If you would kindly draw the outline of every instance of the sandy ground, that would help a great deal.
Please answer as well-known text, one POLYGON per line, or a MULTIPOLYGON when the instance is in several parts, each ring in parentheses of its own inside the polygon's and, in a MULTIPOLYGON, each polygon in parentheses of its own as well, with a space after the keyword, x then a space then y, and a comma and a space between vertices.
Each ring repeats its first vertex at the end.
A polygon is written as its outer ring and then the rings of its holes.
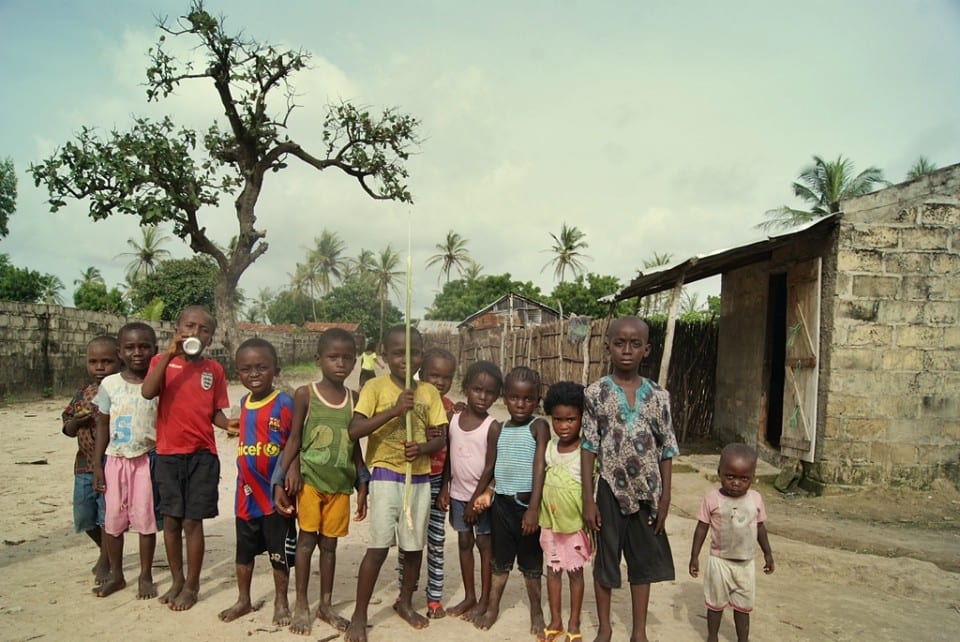
MULTIPOLYGON (((155 600, 135 600, 136 540, 128 537, 125 560, 128 589, 102 600, 92 596, 90 571, 97 554, 87 536, 71 531, 72 463, 76 443, 60 434, 59 414, 67 399, 0 407, 0 505, 4 542, 0 549, 0 640, 75 640, 109 635, 119 639, 154 640, 224 640, 248 637, 260 640, 305 639, 271 625, 272 579, 266 558, 259 559, 252 589, 255 599, 265 602, 264 608, 227 625, 218 621, 217 613, 235 601, 232 455, 235 442, 218 432, 223 475, 220 487, 220 517, 206 522, 207 546, 199 603, 190 611, 175 614, 155 600)), ((955 640, 960 620, 960 494, 947 484, 928 492, 878 491, 835 497, 782 496, 763 484, 777 571, 769 577, 758 571, 756 609, 751 619, 754 640, 955 640)), ((704 639, 705 623, 701 584, 685 572, 699 498, 711 487, 716 455, 683 455, 677 460, 671 514, 668 523, 678 580, 652 587, 649 636, 665 642, 704 639)), ((501 619, 486 634, 452 617, 433 622, 425 632, 412 631, 390 608, 396 592, 392 555, 382 574, 370 609, 370 639, 403 642, 420 639, 530 640, 527 607, 519 574, 509 580, 501 619)), ((357 568, 366 544, 366 524, 351 524, 351 533, 340 545, 334 603, 344 617, 352 611, 357 568)), ((455 603, 462 595, 454 534, 448 528, 445 603, 455 603)), ((614 591, 614 640, 626 640, 630 618, 628 590, 614 591)), ((584 612, 584 638, 590 641, 596 625, 592 588, 588 587, 584 612)), ((161 543, 154 572, 161 592, 170 584, 161 543)), ((309 640, 324 640, 337 632, 317 621, 309 640)), ((734 640, 732 618, 727 614, 720 632, 722 640, 734 640)), ((316 605, 320 578, 311 578, 311 604, 316 605)), ((236 404, 241 388, 231 385, 231 398, 236 404)), ((422 593, 414 604, 424 609, 422 593)))

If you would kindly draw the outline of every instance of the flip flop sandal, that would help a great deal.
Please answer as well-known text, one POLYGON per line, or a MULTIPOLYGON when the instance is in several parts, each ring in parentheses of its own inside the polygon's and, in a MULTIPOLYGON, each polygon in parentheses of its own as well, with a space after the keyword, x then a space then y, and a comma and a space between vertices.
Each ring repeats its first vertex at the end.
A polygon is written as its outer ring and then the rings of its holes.
POLYGON ((582 634, 578 633, 566 633, 566 642, 575 642, 582 639, 582 634))
POLYGON ((552 642, 564 634, 564 630, 562 629, 553 630, 544 628, 543 633, 545 642, 552 642))

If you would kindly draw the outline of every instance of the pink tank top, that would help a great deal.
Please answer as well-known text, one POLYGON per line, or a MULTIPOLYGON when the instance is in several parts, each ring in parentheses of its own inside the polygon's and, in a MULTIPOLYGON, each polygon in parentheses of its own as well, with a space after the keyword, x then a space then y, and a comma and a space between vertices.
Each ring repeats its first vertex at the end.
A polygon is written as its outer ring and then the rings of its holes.
POLYGON ((475 492, 484 468, 489 428, 494 420, 493 416, 488 416, 478 427, 470 431, 465 431, 460 428, 459 422, 461 414, 457 413, 451 419, 449 429, 450 448, 448 454, 450 460, 451 472, 450 494, 451 498, 461 501, 469 501, 475 492))

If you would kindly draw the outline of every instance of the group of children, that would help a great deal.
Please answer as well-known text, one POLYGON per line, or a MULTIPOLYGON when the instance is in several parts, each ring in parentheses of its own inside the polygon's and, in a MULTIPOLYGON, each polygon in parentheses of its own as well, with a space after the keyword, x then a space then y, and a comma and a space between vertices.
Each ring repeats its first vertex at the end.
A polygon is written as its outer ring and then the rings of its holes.
MULTIPOLYGON (((240 418, 228 421, 222 410, 228 407, 223 369, 213 360, 183 352, 183 339, 195 337, 208 346, 217 323, 205 309, 191 306, 182 312, 167 350, 157 356, 154 331, 144 323, 123 326, 116 341, 99 337, 88 346, 88 373, 98 382, 81 390, 64 415, 64 433, 78 438, 75 524, 102 545, 95 592, 102 597, 123 588, 122 537, 128 526, 140 534, 141 571, 138 598, 156 596, 151 570, 159 513, 173 585, 160 599, 176 611, 190 608, 197 600, 204 545, 202 520, 216 515, 218 467, 213 425, 238 433, 236 509, 236 570, 239 598, 219 616, 229 622, 253 610, 250 588, 255 556, 268 552, 276 587, 273 622, 307 636, 316 617, 343 632, 347 642, 367 640, 368 606, 390 547, 399 547, 399 593, 393 609, 415 629, 450 613, 486 630, 496 622, 510 571, 518 565, 530 604, 530 632, 540 640, 580 640, 584 566, 595 550, 593 569, 599 641, 611 640, 611 591, 621 584, 620 559, 625 557, 634 620, 630 640, 644 640, 650 583, 674 580, 672 555, 664 526, 670 505, 671 459, 678 453, 667 392, 637 373, 649 350, 648 327, 636 316, 613 320, 605 338, 613 372, 586 388, 568 381, 551 385, 542 403, 550 422, 535 415, 541 400, 541 380, 534 370, 520 365, 504 376, 495 364, 481 360, 470 365, 461 383, 465 402, 454 405, 448 398, 456 368, 454 356, 443 350, 424 351, 416 329, 392 328, 382 337, 381 356, 389 373, 366 380, 358 394, 343 385, 359 358, 354 336, 335 328, 322 334, 316 356, 322 379, 297 389, 292 398, 272 385, 279 368, 273 345, 261 339, 249 339, 236 350, 237 375, 248 392, 240 402, 240 418), (355 520, 369 519, 368 546, 358 570, 355 607, 348 621, 331 607, 338 539, 348 534, 353 490, 357 492, 355 520), (465 597, 457 605, 443 609, 444 539, 446 517, 456 533, 465 597), (307 603, 311 557, 319 549, 320 599, 315 613, 307 603), (424 547, 427 551, 426 618, 413 607, 424 547), (561 612, 562 574, 570 580, 570 614, 565 624, 561 612), (96 492, 105 500, 106 517, 82 508, 96 492), (289 568, 296 568, 295 601, 292 615, 287 600, 289 568), (488 411, 501 396, 510 418, 500 423, 488 411), (549 621, 544 618, 540 583, 546 560, 549 621), (480 557, 480 592, 475 587, 475 547, 480 557), (182 539, 187 544, 187 574, 183 574, 182 539), (421 379, 408 388, 407 367, 421 379), (93 430, 93 449, 82 431, 93 430), (358 442, 366 437, 365 457, 358 442)), ((721 489, 705 497, 691 553, 690 574, 697 577, 699 550, 711 528, 711 561, 704 570, 709 639, 715 640, 724 606, 733 605, 738 638, 746 640, 753 592, 751 539, 761 544, 767 573, 774 570, 760 496, 749 488, 757 456, 749 448, 724 449, 720 465, 721 489), (717 534, 739 528, 735 546, 717 534)))

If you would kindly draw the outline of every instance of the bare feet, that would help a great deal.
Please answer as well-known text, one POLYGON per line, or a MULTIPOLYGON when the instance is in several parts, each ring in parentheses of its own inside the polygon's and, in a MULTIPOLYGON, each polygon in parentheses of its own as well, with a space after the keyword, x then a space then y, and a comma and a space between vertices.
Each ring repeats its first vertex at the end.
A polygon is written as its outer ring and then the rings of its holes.
POLYGON ((238 600, 234 605, 220 612, 218 616, 221 621, 226 622, 230 622, 235 620, 240 617, 249 613, 253 610, 251 603, 238 600))
POLYGON ((291 616, 288 603, 285 597, 275 599, 272 623, 278 626, 288 626, 291 622, 291 616))
POLYGON ((177 596, 173 600, 168 603, 170 609, 176 611, 183 611, 188 610, 194 606, 198 600, 198 591, 184 586, 177 596))
POLYGON ((98 586, 105 584, 110 580, 110 570, 108 561, 104 559, 105 560, 100 560, 90 569, 95 578, 95 585, 98 586))
POLYGON ((293 616, 290 626, 290 631, 296 634, 303 635, 310 635, 312 627, 312 618, 310 615, 308 605, 303 605, 296 603, 293 616))
POLYGON ((415 629, 423 629, 429 626, 429 620, 415 611, 409 604, 405 604, 402 602, 396 605, 396 610, 399 616, 406 621, 409 625, 415 629))
POLYGON ((157 588, 151 577, 145 577, 141 576, 138 580, 138 588, 137 599, 149 599, 157 597, 157 588))
POLYGON ((344 642, 367 642, 367 624, 365 619, 361 620, 354 620, 350 622, 347 629, 344 634, 344 642))
POLYGON ((475 599, 464 598, 464 600, 457 604, 447 609, 448 614, 454 617, 460 617, 475 607, 477 603, 475 599))
POLYGON ((612 630, 599 630, 593 642, 610 642, 612 637, 612 630))
POLYGON ((125 578, 121 577, 116 579, 110 579, 99 586, 94 588, 94 592, 97 597, 105 597, 115 592, 124 589, 126 586, 125 578))
POLYGON ((535 613, 531 613, 531 623, 530 634, 537 636, 537 640, 542 640, 544 635, 545 623, 542 613, 535 613))
POLYGON ((485 614, 488 608, 486 604, 477 603, 474 607, 470 609, 461 616, 463 620, 473 623, 479 618, 485 614))
POLYGON ((159 601, 163 604, 171 604, 183 589, 184 584, 175 582, 164 594, 159 597, 159 601))
POLYGON ((472 621, 475 627, 481 630, 487 630, 497 621, 499 612, 487 609, 487 611, 472 621))
POLYGON ((328 624, 337 630, 342 632, 347 630, 350 624, 349 621, 335 613, 330 605, 321 602, 318 606, 316 618, 328 624))

